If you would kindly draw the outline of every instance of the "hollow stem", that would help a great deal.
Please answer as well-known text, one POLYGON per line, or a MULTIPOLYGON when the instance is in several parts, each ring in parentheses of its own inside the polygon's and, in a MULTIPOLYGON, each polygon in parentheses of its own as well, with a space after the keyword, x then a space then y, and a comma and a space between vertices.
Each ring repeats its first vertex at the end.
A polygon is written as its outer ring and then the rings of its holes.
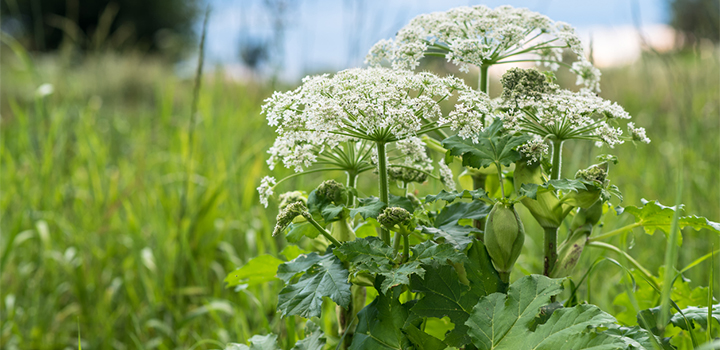
POLYGON ((563 140, 554 140, 553 143, 552 169, 551 176, 551 180, 555 180, 559 179, 561 174, 562 158, 562 150, 563 140))
POLYGON ((303 216, 311 224, 326 238, 337 247, 340 247, 342 244, 336 239, 324 228, 315 220, 313 218, 309 213, 303 214, 303 216))
MULTIPOLYGON (((347 173, 346 171, 347 177, 347 187, 355 189, 356 187, 358 174, 357 173, 348 171, 347 173)), ((354 197, 353 191, 348 191, 348 198, 347 205, 352 208, 355 204, 355 195, 354 197)))
MULTIPOLYGON (((381 201, 387 205, 389 205, 389 193, 388 184, 387 165, 386 146, 385 142, 376 142, 378 158, 379 192, 379 197, 381 201)), ((390 231, 383 227, 380 231, 380 238, 388 245, 390 245, 390 231)))
POLYGON ((489 65, 481 65, 478 80, 478 90, 482 92, 489 93, 489 84, 488 73, 489 65))
POLYGON ((544 227, 544 269, 543 273, 545 276, 549 276, 555 265, 557 261, 557 235, 558 227, 544 227))

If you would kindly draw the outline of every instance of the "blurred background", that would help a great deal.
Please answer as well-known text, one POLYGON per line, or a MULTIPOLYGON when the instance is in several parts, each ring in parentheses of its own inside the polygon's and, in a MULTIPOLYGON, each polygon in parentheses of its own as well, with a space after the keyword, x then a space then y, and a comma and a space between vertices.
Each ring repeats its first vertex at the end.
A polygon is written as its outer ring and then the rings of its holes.
MULTIPOLYGON (((303 76, 363 65, 364 56, 375 41, 389 37, 418 14, 475 4, 524 6, 576 27, 603 76, 601 96, 624 106, 653 141, 650 145, 625 144, 613 151, 621 161, 609 174, 625 195, 624 205, 641 205, 641 197, 674 205, 678 169, 683 172, 686 211, 720 222, 720 24, 719 0, 494 1, 226 0, 0 0, 0 214, 0 349, 10 349, 92 349, 155 349, 222 348, 226 342, 244 342, 254 333, 278 332, 288 349, 303 330, 299 318, 281 319, 274 313, 280 282, 231 290, 224 287, 224 276, 256 255, 277 254, 287 245, 283 238, 270 236, 277 210, 259 206, 256 189, 262 176, 270 173, 265 162, 274 134, 260 114, 261 102, 275 90, 293 89, 303 76), (210 9, 205 47, 205 66, 196 114, 191 116, 194 78, 203 16, 210 9)), ((613 240, 656 273, 662 263, 665 241, 661 232, 649 237, 639 230, 613 240)), ((592 301, 615 314, 624 311, 620 269, 591 274, 592 301)), ((687 229, 678 266, 684 266, 720 245, 717 235, 687 229)), ((585 168, 602 151, 578 142, 567 152, 565 169, 585 168)), ((421 68, 476 81, 477 72, 462 74, 441 60, 427 60, 421 68)), ((314 189, 320 179, 306 177, 285 183, 277 191, 314 189)), ((709 283, 708 264, 687 273, 689 288, 709 283)), ((525 253, 517 265, 523 271, 540 272, 540 258, 525 253)), ((577 280, 602 252, 587 251, 574 276, 577 280)), ((526 251, 539 252, 542 238, 529 230, 526 251)), ((558 77, 561 85, 575 90, 574 78, 562 70, 558 77)), ((604 231, 629 223, 629 217, 610 218, 604 231)), ((490 95, 497 96, 501 71, 494 71, 490 95)), ((420 194, 434 193, 441 188, 428 184, 420 194)), ((291 172, 278 168, 272 174, 278 179, 291 172)), ((333 317, 323 318, 328 331, 332 333, 333 317)), ((360 186, 372 186, 374 180, 368 177, 360 186)))

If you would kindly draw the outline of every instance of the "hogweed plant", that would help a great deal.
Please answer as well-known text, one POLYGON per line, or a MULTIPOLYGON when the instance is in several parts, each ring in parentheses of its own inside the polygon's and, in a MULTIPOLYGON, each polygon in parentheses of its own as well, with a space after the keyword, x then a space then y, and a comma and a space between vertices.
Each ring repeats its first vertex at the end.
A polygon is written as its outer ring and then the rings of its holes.
MULTIPOLYGON (((284 318, 306 317, 305 335, 292 349, 672 349, 688 339, 694 345, 716 336, 720 309, 709 292, 701 306, 674 300, 672 290, 681 273, 713 255, 703 257, 681 271, 669 253, 662 280, 620 248, 602 241, 641 226, 649 235, 658 229, 668 234, 670 251, 677 250, 679 228, 689 227, 720 232, 720 225, 697 216, 680 216, 681 206, 669 207, 645 200, 642 206, 613 206, 610 201, 622 202, 622 193, 611 181, 611 167, 618 162, 612 154, 586 160, 587 168, 574 170, 572 177, 563 177, 562 149, 584 141, 610 150, 625 143, 648 144, 650 140, 621 106, 598 97, 600 72, 587 61, 572 27, 527 10, 505 6, 492 10, 479 5, 419 16, 398 32, 395 40, 378 42, 369 53, 370 68, 357 68, 304 79, 302 85, 293 91, 274 93, 263 105, 263 113, 277 133, 268 162, 271 169, 278 163, 296 172, 281 180, 266 176, 258 189, 262 205, 280 204, 273 236, 284 236, 290 244, 283 253, 286 261, 268 255, 257 257, 226 277, 227 284, 238 287, 280 280, 285 284, 278 297, 278 310, 284 318), (655 306, 641 311, 631 289, 627 300, 638 312, 636 320, 619 319, 580 299, 577 290, 601 261, 609 261, 623 268, 637 289, 636 278, 657 293, 655 306), (501 77, 503 90, 492 100, 487 93, 487 68, 491 65, 527 60, 554 69, 565 65, 579 76, 580 91, 565 90, 555 83, 553 72, 513 68, 501 77), (472 64, 480 68, 479 92, 458 78, 411 71, 424 56, 442 55, 465 70, 472 64), (284 180, 297 176, 339 170, 346 174, 345 184, 332 180, 323 181, 314 189, 293 189, 271 200, 284 180), (543 257, 543 269, 526 276, 514 266, 522 253, 526 235, 545 242, 543 251, 526 253, 543 257), (587 246, 619 253, 622 262, 608 258, 595 262, 576 283, 570 277, 587 246), (610 213, 634 216, 633 224, 601 234, 603 218, 610 213), (472 188, 455 189, 456 179, 448 165, 457 160, 473 175, 472 188), (377 179, 376 196, 363 196, 357 185, 359 176, 377 179), (531 232, 516 209, 524 205, 544 232, 531 232), (447 187, 438 194, 418 195, 426 182, 439 181, 447 187), (329 304, 334 302, 337 331, 327 328, 329 304), (561 60, 564 48, 572 51, 579 59, 570 66, 561 60), (557 242, 561 226, 568 230, 564 242, 557 242), (403 190, 389 191, 394 181, 403 190), (386 59, 392 68, 378 66, 386 59), (560 292, 569 284, 569 296, 560 292)), ((272 334, 249 338, 250 345, 230 344, 232 349, 277 349, 277 336, 272 334)), ((295 338, 294 320, 287 333, 295 338)))

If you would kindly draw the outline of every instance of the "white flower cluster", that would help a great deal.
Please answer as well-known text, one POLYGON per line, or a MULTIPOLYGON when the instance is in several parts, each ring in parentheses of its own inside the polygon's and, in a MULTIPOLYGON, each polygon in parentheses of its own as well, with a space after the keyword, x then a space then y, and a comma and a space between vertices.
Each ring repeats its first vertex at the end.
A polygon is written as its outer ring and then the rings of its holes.
POLYGON ((596 92, 600 92, 600 81, 601 73, 599 69, 593 66, 590 62, 586 61, 577 61, 572 64, 571 72, 577 74, 576 85, 583 85, 587 88, 596 92))
POLYGON ((432 159, 428 156, 425 143, 420 138, 416 137, 410 137, 410 138, 396 142, 396 148, 399 153, 403 161, 403 165, 408 166, 428 172, 431 172, 434 168, 432 164, 432 159))
POLYGON ((631 119, 630 115, 618 104, 602 99, 586 88, 578 92, 563 90, 542 94, 539 98, 529 99, 521 99, 513 101, 507 107, 509 112, 502 116, 505 129, 537 135, 543 138, 550 135, 555 139, 563 140, 572 139, 584 139, 595 140, 598 147, 605 144, 612 148, 614 145, 623 143, 622 131, 618 128, 612 126, 607 122, 614 119, 631 119))
POLYGON ((461 71, 469 72, 469 65, 498 64, 502 59, 518 54, 534 54, 538 61, 556 71, 562 59, 562 48, 570 48, 584 65, 590 64, 586 61, 582 44, 573 27, 563 22, 555 22, 543 15, 524 8, 514 8, 510 6, 503 6, 493 9, 481 5, 470 7, 458 7, 447 11, 420 15, 411 20, 409 24, 399 30, 394 40, 382 40, 373 46, 366 57, 366 62, 371 66, 379 66, 384 59, 390 61, 394 69, 414 69, 427 52, 444 54, 448 61, 458 65, 461 71))
POLYGON ((646 136, 646 130, 642 127, 635 127, 635 123, 631 122, 627 124, 628 130, 631 135, 633 141, 638 141, 648 144, 652 141, 646 136))
POLYGON ((268 206, 268 198, 274 194, 273 187, 277 182, 274 177, 266 176, 261 180, 261 185, 257 189, 259 193, 260 201, 266 209, 268 206))
POLYGON ((278 137, 269 152, 271 156, 268 161, 271 165, 281 160, 286 167, 301 171, 314 163, 322 152, 348 140, 362 140, 392 142, 416 136, 441 126, 447 126, 466 138, 473 138, 485 126, 482 121, 491 109, 490 99, 483 93, 475 92, 456 77, 439 77, 432 74, 382 68, 355 69, 343 70, 333 76, 325 75, 304 78, 302 86, 293 91, 283 93, 277 92, 265 101, 261 112, 266 115, 269 125, 275 127, 278 137), (459 95, 455 110, 444 117, 438 103, 456 93, 459 95))
POLYGON ((452 191, 456 189, 454 178, 452 171, 446 163, 444 159, 441 159, 439 163, 439 167, 441 182, 452 191))
POLYGON ((519 152, 528 158, 528 165, 542 160, 543 156, 548 153, 549 147, 543 138, 538 135, 533 135, 533 139, 520 146, 518 149, 519 152))

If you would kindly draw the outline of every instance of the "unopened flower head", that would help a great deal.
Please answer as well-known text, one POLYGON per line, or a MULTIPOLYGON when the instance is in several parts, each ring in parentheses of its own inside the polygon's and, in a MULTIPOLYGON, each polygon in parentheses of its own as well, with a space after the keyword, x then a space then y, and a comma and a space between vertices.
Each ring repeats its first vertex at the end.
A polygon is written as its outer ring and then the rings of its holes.
POLYGON ((303 204, 307 204, 307 199, 304 194, 300 191, 291 191, 282 194, 278 197, 280 202, 279 209, 281 210, 293 203, 298 202, 302 202, 303 204))
POLYGON ((582 44, 573 27, 563 22, 555 22, 543 15, 524 8, 514 8, 510 6, 503 6, 493 9, 481 5, 470 7, 459 7, 446 11, 420 15, 411 20, 409 24, 399 30, 394 40, 380 40, 370 51, 365 60, 371 66, 378 66, 384 60, 390 61, 394 69, 414 69, 427 52, 444 54, 447 60, 458 66, 462 72, 468 72, 470 65, 481 66, 501 62, 506 58, 520 54, 531 55, 546 67, 556 70, 562 60, 562 50, 568 48, 577 55, 579 61, 587 63, 582 44))
POLYGON ((439 166, 441 182, 447 187, 451 190, 455 190, 456 188, 453 172, 445 162, 444 159, 440 159, 439 166))
POLYGON ((347 141, 359 141, 394 142, 426 133, 440 126, 447 126, 464 138, 473 138, 484 126, 485 116, 490 114, 492 105, 486 94, 474 91, 456 77, 439 77, 430 73, 417 73, 381 68, 364 69, 348 69, 332 76, 326 75, 304 78, 302 86, 293 91, 282 93, 277 92, 267 99, 263 109, 270 126, 275 127, 278 136, 270 152, 271 156, 268 162, 272 164, 281 161, 288 167, 300 171, 316 162, 322 154, 347 141), (443 115, 439 102, 457 94, 456 109, 447 115, 443 115))
POLYGON ((300 201, 291 204, 286 207, 280 211, 276 218, 276 225, 274 228, 272 236, 274 236, 281 233, 291 224, 296 217, 304 214, 307 210, 307 209, 304 203, 300 201))
POLYGON ((397 225, 403 225, 409 222, 411 218, 410 213, 405 209, 398 207, 388 207, 378 216, 377 221, 382 225, 388 228, 391 228, 397 225))
POLYGON ((318 186, 316 190, 316 194, 318 197, 326 199, 333 203, 337 205, 344 204, 348 199, 348 195, 347 190, 344 185, 334 180, 326 180, 318 186))
POLYGON ((585 180, 586 181, 595 182, 599 184, 604 184, 607 176, 607 163, 597 165, 593 165, 586 169, 582 169, 577 172, 575 176, 576 178, 585 180))
POLYGON ((268 198, 273 195, 274 191, 273 190, 273 186, 277 183, 274 177, 266 176, 261 180, 260 186, 257 189, 259 193, 261 205, 262 203, 266 209, 268 205, 268 198))

